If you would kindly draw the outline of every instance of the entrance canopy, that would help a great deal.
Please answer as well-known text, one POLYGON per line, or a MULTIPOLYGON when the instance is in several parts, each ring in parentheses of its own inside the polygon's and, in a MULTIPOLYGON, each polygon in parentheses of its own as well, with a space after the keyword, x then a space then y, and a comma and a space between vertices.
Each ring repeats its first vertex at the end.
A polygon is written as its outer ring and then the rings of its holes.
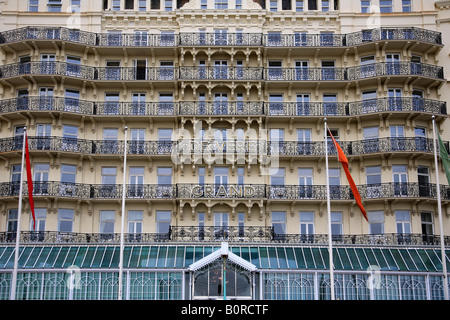
POLYGON ((252 272, 256 271, 256 266, 228 250, 228 243, 222 242, 221 248, 208 255, 196 262, 192 264, 188 267, 189 271, 196 271, 222 257, 225 257, 232 262, 249 271, 252 272))

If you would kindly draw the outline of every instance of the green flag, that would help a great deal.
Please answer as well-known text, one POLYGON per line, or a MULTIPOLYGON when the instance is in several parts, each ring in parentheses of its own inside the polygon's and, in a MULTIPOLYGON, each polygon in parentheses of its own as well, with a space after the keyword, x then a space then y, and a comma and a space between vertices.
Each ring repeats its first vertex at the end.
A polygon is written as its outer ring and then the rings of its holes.
POLYGON ((438 136, 439 144, 439 155, 442 161, 449 185, 450 185, 450 159, 446 148, 440 136, 438 131, 436 130, 438 136))

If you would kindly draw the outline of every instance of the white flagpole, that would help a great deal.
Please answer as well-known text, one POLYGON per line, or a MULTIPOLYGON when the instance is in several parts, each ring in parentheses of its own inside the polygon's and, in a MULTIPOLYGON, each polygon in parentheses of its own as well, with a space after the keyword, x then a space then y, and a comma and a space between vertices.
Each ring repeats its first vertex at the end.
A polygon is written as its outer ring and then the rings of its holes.
POLYGON ((14 262, 14 266, 11 283, 10 300, 15 300, 16 294, 17 279, 18 267, 19 254, 20 234, 21 216, 22 208, 23 186, 24 174, 25 152, 26 126, 24 129, 23 136, 22 160, 21 165, 21 172, 19 192, 19 199, 18 208, 17 221, 16 236, 15 253, 14 262))
POLYGON ((328 223, 328 227, 329 259, 330 278, 331 294, 331 300, 335 300, 334 277, 333 253, 332 248, 331 220, 331 210, 330 199, 329 176, 328 154, 327 121, 327 117, 324 120, 324 126, 325 148, 326 170, 326 181, 327 203, 328 223))
POLYGON ((448 281, 447 269, 446 262, 446 258, 444 240, 444 236, 442 214, 441 198, 440 191, 439 172, 438 168, 437 149, 438 149, 436 141, 437 137, 436 132, 435 120, 435 116, 432 116, 433 132, 434 155, 437 192, 438 210, 439 221, 440 231, 441 253, 441 257, 443 269, 443 282, 444 296, 445 300, 449 300, 448 281))
POLYGON ((124 153, 123 175, 122 192, 122 209, 121 222, 120 245, 119 271, 118 296, 118 300, 122 300, 122 294, 123 288, 122 284, 123 280, 123 272, 124 238, 124 234, 125 214, 126 216, 125 210, 126 188, 126 178, 127 146, 127 132, 128 128, 126 125, 125 128, 124 153))

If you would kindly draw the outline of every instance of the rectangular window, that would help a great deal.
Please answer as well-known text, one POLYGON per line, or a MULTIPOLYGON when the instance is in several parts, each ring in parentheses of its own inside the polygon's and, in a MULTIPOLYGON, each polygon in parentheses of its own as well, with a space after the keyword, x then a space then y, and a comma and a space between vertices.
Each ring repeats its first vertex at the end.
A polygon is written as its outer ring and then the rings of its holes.
POLYGON ((331 212, 331 232, 333 236, 333 240, 340 240, 340 237, 343 233, 343 223, 342 212, 331 212))
POLYGON ((111 115, 115 115, 119 114, 120 98, 120 97, 119 93, 105 93, 105 98, 103 114, 111 115))
POLYGON ((228 9, 228 1, 226 0, 215 0, 215 9, 228 9))
POLYGON ((275 238, 279 237, 283 237, 286 233, 286 212, 272 212, 272 224, 274 235, 275 238))
POLYGON ((422 235, 432 235, 434 234, 433 229, 433 214, 430 212, 421 212, 421 219, 422 235))
POLYGON ((361 13, 371 13, 371 1, 369 0, 361 0, 361 13))
POLYGON ((48 0, 48 6, 47 4, 48 12, 61 12, 61 9, 62 5, 61 0, 48 0))
POLYGON ((39 0, 29 0, 29 12, 38 12, 39 10, 39 0))
POLYGON ((151 9, 154 10, 159 10, 160 8, 160 0, 151 0, 151 9))
MULTIPOLYGON (((35 211, 36 226, 35 230, 33 230, 33 221, 31 216, 30 223, 30 231, 41 231, 45 231, 46 220, 47 214, 47 209, 45 208, 36 208, 35 211)), ((36 238, 40 237, 42 235, 33 235, 33 237, 37 237, 34 239, 38 240, 36 238)))
POLYGON ((382 211, 369 211, 368 213, 369 227, 369 233, 373 235, 383 234, 384 232, 384 212, 382 211))
POLYGON ((58 232, 73 232, 74 213, 74 209, 59 209, 58 212, 58 232))
POLYGON ((75 184, 76 180, 76 171, 77 169, 75 165, 62 164, 61 167, 61 182, 65 184, 75 184))
POLYGON ((242 0, 236 0, 236 9, 242 9, 242 0))
POLYGON ((367 185, 374 185, 381 184, 381 167, 379 166, 369 166, 371 167, 366 167, 366 181, 367 185))
POLYGON ((198 215, 198 221, 199 235, 198 233, 199 239, 200 241, 204 240, 205 232, 205 213, 203 212, 199 212, 198 215))
MULTIPOLYGON (((283 76, 282 61, 277 60, 273 60, 268 62, 268 74, 269 80, 283 80, 283 76)), ((273 46, 278 44, 275 43, 281 42, 281 34, 277 33, 270 33, 269 35, 268 33, 269 46, 273 46)))
POLYGON ((296 10, 297 12, 301 12, 304 11, 304 0, 296 0, 296 10))
POLYGON ((380 0, 380 13, 389 13, 393 11, 392 2, 392 0, 380 0))
POLYGON ((308 0, 308 10, 317 10, 317 0, 308 0))
POLYGON ((330 4, 329 0, 322 0, 322 11, 325 12, 330 11, 330 4))
POLYGON ((101 170, 101 184, 104 185, 115 185, 116 181, 117 169, 116 167, 102 167, 101 170))
POLYGON ((406 165, 393 165, 392 168, 393 175, 394 189, 394 195, 397 196, 405 196, 408 194, 407 177, 407 169, 406 165))
POLYGON ((305 235, 313 235, 314 233, 314 212, 300 212, 300 233, 302 236, 305 235))
POLYGON ((405 12, 412 12, 412 1, 410 0, 402 0, 402 11, 405 12))
POLYGON ((244 185, 245 168, 246 167, 237 167, 238 184, 240 185, 244 185))
POLYGON ((103 239, 107 238, 108 239, 113 236, 114 232, 115 216, 115 211, 100 211, 100 228, 99 232, 100 232, 103 239))
POLYGON ((81 10, 81 0, 71 0, 71 6, 70 11, 73 13, 82 11, 81 10))
POLYGON ((120 2, 122 1, 118 0, 112 0, 112 10, 115 11, 120 11, 120 2))
POLYGON ((128 196, 130 197, 134 197, 138 198, 143 196, 144 171, 144 167, 130 167, 129 174, 129 185, 127 188, 128 196))
POLYGON ((206 168, 204 167, 198 167, 198 177, 199 185, 204 185, 205 183, 206 168))
POLYGON ((128 10, 133 10, 134 8, 134 0, 125 0, 125 9, 128 10))
POLYGON ((270 171, 271 177, 270 181, 272 186, 284 186, 285 184, 285 168, 271 168, 270 171))
POLYGON ((147 0, 138 0, 139 11, 146 11, 147 9, 147 0))
POLYGON ((18 209, 9 209, 8 211, 7 228, 8 236, 8 240, 12 240, 16 239, 16 235, 18 219, 18 209))
POLYGON ((165 11, 172 11, 173 9, 173 1, 171 0, 164 0, 164 7, 165 11))
POLYGON ((78 132, 78 127, 76 126, 67 125, 63 125, 63 140, 66 142, 76 141, 77 140, 78 132))
POLYGON ((207 9, 207 0, 201 0, 201 9, 207 9))
POLYGON ((157 178, 158 185, 171 185, 172 181, 172 168, 170 167, 158 167, 157 170, 158 180, 157 178))
POLYGON ((170 225, 171 221, 171 212, 169 211, 156 211, 156 232, 163 235, 167 235, 169 232, 170 225))
POLYGON ((278 5, 278 1, 276 0, 270 0, 270 11, 277 11, 278 7, 277 9, 278 5))
POLYGON ((396 232, 399 234, 407 234, 411 233, 411 225, 410 212, 408 211, 395 211, 396 223, 396 232))
POLYGON ((142 233, 143 225, 143 211, 128 211, 128 233, 133 235, 132 236, 137 240, 135 235, 139 235, 142 233))

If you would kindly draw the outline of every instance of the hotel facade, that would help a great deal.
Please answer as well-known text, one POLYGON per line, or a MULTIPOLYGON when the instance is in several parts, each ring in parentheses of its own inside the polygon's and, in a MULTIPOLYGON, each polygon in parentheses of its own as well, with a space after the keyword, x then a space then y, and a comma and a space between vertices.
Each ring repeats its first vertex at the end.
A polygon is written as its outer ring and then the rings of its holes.
POLYGON ((89 300, 118 299, 119 271, 122 266, 122 299, 223 299, 223 256, 225 256, 227 299, 330 300, 326 158, 328 154, 335 293, 340 300, 435 300, 444 298, 444 284, 438 203, 440 194, 447 263, 450 267, 450 190, 442 164, 434 162, 433 120, 447 148, 450 137, 447 115, 450 33, 450 1, 417 0, 183 0, 17 0, 0 2, 0 299, 36 299, 89 300), (27 131, 32 170, 36 227, 34 231, 25 181, 21 223, 18 227, 18 208, 24 131, 27 131), (369 217, 367 222, 360 212, 325 127, 325 122, 348 158, 350 169, 369 217), (17 228, 21 230, 15 297, 11 297, 17 228), (119 266, 122 215, 124 219, 123 265, 119 266))

